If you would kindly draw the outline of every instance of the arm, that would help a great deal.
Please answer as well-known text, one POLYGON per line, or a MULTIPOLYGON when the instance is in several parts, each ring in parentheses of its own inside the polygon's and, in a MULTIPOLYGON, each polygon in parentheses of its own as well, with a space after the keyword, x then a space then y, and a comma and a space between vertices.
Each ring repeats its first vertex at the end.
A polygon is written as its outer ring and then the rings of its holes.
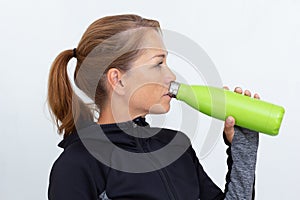
POLYGON ((229 147, 227 151, 228 157, 227 163, 228 165, 228 172, 226 177, 226 181, 225 192, 226 195, 225 199, 254 199, 254 193, 255 171, 257 154, 258 144, 258 133, 239 127, 234 127, 234 136, 231 145, 227 142, 226 142, 229 147))
MULTIPOLYGON (((229 115, 225 122, 224 130, 223 134, 225 142, 229 147, 227 151, 228 157, 227 161, 228 167, 228 173, 226 177, 227 182, 225 187, 225 191, 227 199, 250 199, 254 199, 254 194, 255 170, 257 154, 258 144, 258 133, 241 127, 235 126, 235 119, 229 115)), ((243 91, 240 87, 236 87, 234 91, 241 94, 243 93, 243 91)), ((251 97, 251 93, 249 90, 245 90, 244 95, 251 97)), ((259 94, 254 94, 254 98, 260 99, 259 94)), ((227 86, 223 88, 228 89, 227 86)))
POLYGON ((199 161, 193 148, 191 146, 190 148, 191 152, 196 169, 198 175, 199 187, 199 199, 204 200, 220 200, 224 199, 225 195, 222 191, 210 178, 206 173, 203 168, 199 161))
POLYGON ((226 143, 229 147, 227 150, 228 158, 227 162, 228 166, 228 172, 226 178, 226 182, 224 194, 222 191, 209 177, 205 172, 198 159, 193 149, 191 148, 194 161, 198 175, 200 193, 199 198, 202 200, 219 200, 223 199, 230 200, 234 200, 236 199, 241 200, 254 198, 254 183, 255 173, 256 159, 258 144, 258 133, 252 132, 248 130, 239 127, 235 127, 235 133, 234 138, 231 144, 224 138, 226 143))

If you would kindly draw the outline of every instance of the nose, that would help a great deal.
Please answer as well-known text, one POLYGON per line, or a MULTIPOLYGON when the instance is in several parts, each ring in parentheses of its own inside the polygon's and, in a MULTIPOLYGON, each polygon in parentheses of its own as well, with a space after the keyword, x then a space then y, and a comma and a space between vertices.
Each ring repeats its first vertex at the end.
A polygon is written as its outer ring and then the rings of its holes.
POLYGON ((166 68, 166 74, 164 79, 166 84, 169 86, 171 82, 176 80, 176 76, 168 66, 166 68))

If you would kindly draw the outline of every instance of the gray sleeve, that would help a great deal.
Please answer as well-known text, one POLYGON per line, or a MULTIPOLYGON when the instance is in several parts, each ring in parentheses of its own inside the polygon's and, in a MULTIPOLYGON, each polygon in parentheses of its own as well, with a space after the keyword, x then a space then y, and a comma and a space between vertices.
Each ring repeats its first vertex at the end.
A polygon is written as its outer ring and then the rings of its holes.
POLYGON ((259 138, 257 133, 244 128, 239 127, 235 127, 235 131, 233 139, 231 145, 231 154, 233 163, 232 168, 230 174, 230 181, 228 185, 228 190, 225 197, 226 200, 252 200, 252 195, 255 176, 255 172, 257 155, 258 144, 259 138))

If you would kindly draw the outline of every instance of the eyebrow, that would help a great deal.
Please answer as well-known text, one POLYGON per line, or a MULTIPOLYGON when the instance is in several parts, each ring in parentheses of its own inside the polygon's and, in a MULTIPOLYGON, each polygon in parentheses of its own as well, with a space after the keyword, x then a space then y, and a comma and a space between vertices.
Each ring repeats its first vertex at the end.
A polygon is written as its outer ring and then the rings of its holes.
POLYGON ((157 57, 160 57, 165 58, 168 54, 168 52, 162 54, 158 54, 152 57, 151 60, 157 57))

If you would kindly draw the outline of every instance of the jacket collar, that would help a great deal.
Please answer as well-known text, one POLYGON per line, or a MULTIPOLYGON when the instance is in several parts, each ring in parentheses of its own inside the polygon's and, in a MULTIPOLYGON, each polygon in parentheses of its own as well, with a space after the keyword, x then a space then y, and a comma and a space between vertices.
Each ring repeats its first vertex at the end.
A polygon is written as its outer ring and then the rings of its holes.
MULTIPOLYGON (((124 139, 129 142, 127 139, 132 137, 123 132, 123 134, 119 131, 130 129, 135 127, 138 126, 144 127, 149 126, 144 117, 140 116, 125 122, 116 123, 106 124, 99 125, 105 133, 106 134, 110 134, 111 132, 112 137, 115 138, 114 135, 115 133, 119 135, 118 138, 120 138, 118 140, 122 141, 122 138, 119 137, 121 134, 125 137, 124 139)), ((67 147, 73 143, 76 142, 80 141, 80 136, 79 138, 78 134, 76 130, 69 135, 64 138, 58 145, 60 147, 65 149, 67 147)), ((95 122, 87 122, 86 121, 85 126, 97 125, 95 122)))

